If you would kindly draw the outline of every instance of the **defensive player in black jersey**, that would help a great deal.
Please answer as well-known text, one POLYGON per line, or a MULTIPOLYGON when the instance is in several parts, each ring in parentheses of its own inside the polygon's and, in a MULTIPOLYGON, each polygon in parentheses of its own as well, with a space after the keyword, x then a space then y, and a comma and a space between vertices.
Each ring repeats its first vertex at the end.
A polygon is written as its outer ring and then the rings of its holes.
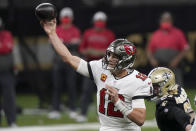
POLYGON ((182 87, 175 83, 175 76, 173 72, 169 69, 164 67, 159 67, 154 69, 150 72, 148 76, 151 78, 153 86, 153 97, 150 99, 156 101, 156 111, 155 116, 156 114, 156 120, 160 131, 190 131, 191 129, 191 124, 193 123, 195 114, 192 108, 189 100, 185 91, 182 87))
MULTIPOLYGON (((195 120, 193 125, 191 129, 191 131, 196 131, 196 117, 195 115, 195 120)), ((194 101, 195 107, 196 105, 196 97, 195 95, 194 101)))

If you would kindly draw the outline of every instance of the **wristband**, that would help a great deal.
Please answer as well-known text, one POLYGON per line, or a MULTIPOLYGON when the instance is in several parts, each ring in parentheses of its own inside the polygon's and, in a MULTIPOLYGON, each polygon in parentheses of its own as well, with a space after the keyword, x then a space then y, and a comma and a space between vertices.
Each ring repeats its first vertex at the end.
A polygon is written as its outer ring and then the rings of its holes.
POLYGON ((122 100, 118 99, 119 100, 115 103, 115 107, 119 110, 120 110, 122 114, 126 116, 130 114, 133 110, 132 108, 127 106, 126 103, 125 104, 122 100))

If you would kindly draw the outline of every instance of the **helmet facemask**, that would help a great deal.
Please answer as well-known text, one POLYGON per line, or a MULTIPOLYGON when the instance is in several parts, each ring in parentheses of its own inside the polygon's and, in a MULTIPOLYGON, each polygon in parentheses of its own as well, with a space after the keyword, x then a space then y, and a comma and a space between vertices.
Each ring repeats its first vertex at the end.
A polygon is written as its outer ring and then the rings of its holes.
POLYGON ((103 68, 109 70, 118 70, 118 65, 120 58, 120 57, 114 54, 112 55, 115 55, 116 60, 110 61, 109 60, 110 54, 111 56, 113 52, 109 51, 106 51, 106 55, 105 56, 103 64, 104 62, 103 67, 103 68))
POLYGON ((152 83, 153 87, 153 95, 159 97, 163 96, 165 93, 167 89, 166 88, 168 87, 163 86, 167 83, 164 81, 162 82, 156 83, 152 83))

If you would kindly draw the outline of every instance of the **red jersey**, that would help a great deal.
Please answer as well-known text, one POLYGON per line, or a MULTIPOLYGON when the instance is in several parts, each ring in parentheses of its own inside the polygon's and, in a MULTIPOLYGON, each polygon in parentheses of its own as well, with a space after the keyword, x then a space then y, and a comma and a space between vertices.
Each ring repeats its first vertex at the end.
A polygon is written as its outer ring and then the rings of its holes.
POLYGON ((60 26, 57 26, 56 32, 59 37, 63 42, 63 43, 67 43, 65 44, 70 43, 72 42, 70 41, 76 38, 80 38, 80 31, 76 26, 72 25, 70 25, 72 26, 66 29, 64 29, 62 25, 58 25, 60 26))
POLYGON ((174 27, 172 27, 168 32, 164 32, 162 29, 158 29, 158 30, 154 32, 151 38, 150 42, 148 46, 148 49, 152 52, 154 52, 159 49, 171 49, 179 51, 182 51, 188 48, 188 44, 186 39, 182 31, 181 30, 174 27))
MULTIPOLYGON (((105 29, 102 31, 97 31, 93 28, 86 30, 84 33, 83 39, 80 45, 80 51, 84 50, 88 48, 93 48, 97 50, 106 50, 112 41, 114 41, 115 37, 114 33, 110 30, 109 29, 105 29)), ((94 59, 98 59, 100 58, 95 58, 92 56, 88 56, 86 57, 94 59)))
POLYGON ((13 48, 13 39, 12 35, 9 31, 3 30, 1 31, 0 32, 0 54, 6 54, 11 52, 13 48))

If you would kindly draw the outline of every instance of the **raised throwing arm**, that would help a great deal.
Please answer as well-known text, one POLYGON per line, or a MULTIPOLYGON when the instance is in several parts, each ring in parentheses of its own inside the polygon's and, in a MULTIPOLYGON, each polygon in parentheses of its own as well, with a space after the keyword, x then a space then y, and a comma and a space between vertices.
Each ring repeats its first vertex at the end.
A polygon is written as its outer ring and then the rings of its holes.
POLYGON ((78 67, 80 63, 81 58, 77 57, 78 56, 73 56, 67 48, 62 42, 59 38, 56 33, 56 19, 54 19, 50 21, 42 21, 40 22, 43 28, 47 34, 54 48, 58 54, 62 57, 63 61, 67 62, 69 64, 76 70, 78 67))

